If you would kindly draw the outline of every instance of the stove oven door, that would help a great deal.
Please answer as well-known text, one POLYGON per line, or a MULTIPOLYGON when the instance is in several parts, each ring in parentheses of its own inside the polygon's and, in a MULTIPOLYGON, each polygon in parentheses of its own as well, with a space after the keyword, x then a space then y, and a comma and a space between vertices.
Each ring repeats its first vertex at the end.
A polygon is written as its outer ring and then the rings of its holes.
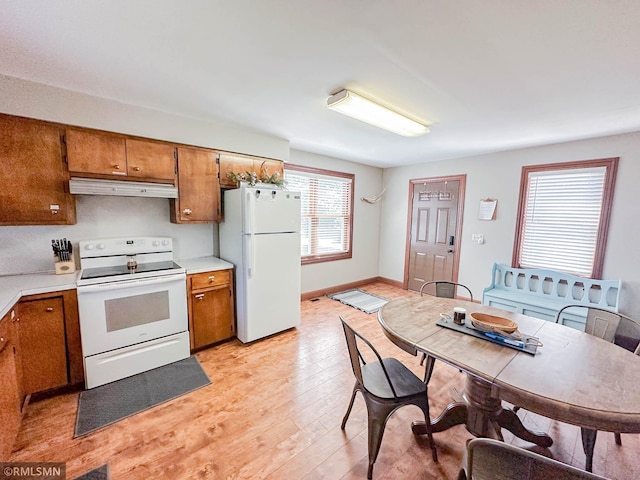
POLYGON ((188 330, 186 290, 186 274, 173 274, 164 276, 142 279, 83 286, 78 286, 78 300, 83 354, 85 358, 94 355, 142 343, 188 330))

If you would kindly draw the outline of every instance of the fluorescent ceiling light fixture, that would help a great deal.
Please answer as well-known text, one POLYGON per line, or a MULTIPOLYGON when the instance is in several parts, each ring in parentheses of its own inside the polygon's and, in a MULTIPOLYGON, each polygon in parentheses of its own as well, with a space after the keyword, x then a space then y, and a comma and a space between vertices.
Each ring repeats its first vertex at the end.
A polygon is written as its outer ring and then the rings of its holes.
POLYGON ((344 89, 327 98, 327 108, 331 109, 356 119, 403 136, 418 136, 428 133, 429 129, 424 125, 378 104, 351 91, 344 89))

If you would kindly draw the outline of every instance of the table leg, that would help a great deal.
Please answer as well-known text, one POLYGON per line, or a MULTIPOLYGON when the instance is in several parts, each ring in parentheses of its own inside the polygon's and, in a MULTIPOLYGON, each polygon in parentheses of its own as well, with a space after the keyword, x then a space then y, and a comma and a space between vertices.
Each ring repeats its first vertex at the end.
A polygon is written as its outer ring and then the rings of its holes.
MULTIPOLYGON (((502 440, 501 428, 504 428, 524 440, 546 448, 550 447, 553 441, 549 436, 543 433, 532 432, 526 429, 514 412, 507 409, 503 409, 501 400, 492 396, 490 383, 467 374, 465 391, 463 396, 464 402, 456 402, 449 404, 441 414, 431 422, 433 433, 440 432, 459 424, 465 424, 468 431, 478 437, 484 437, 502 440)), ((411 426, 414 434, 427 434, 424 422, 414 421, 411 426)))
POLYGON ((585 453, 586 459, 585 466, 585 470, 592 473, 592 465, 594 449, 596 441, 597 434, 597 430, 593 430, 582 427, 581 432, 583 447, 585 453))

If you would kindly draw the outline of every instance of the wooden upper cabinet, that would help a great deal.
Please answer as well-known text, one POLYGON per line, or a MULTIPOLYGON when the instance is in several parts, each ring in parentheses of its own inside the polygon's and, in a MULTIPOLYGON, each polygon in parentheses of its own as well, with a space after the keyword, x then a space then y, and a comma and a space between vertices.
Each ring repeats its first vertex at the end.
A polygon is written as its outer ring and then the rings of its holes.
POLYGON ((220 218, 220 191, 217 156, 218 152, 212 150, 196 148, 178 147, 178 185, 179 197, 172 201, 171 221, 175 223, 209 223, 218 222, 220 218))
POLYGON ((176 150, 174 145, 163 143, 139 140, 126 138, 126 147, 127 173, 129 176, 171 180, 175 180, 176 150))
POLYGON ((67 157, 69 172, 103 174, 125 176, 127 171, 125 139, 119 136, 80 130, 66 129, 67 157))
POLYGON ((173 183, 176 175, 175 145, 167 143, 128 138, 122 135, 75 129, 66 129, 67 157, 69 171, 73 174, 88 174, 127 177, 132 177, 149 180, 164 180, 173 183))
POLYGON ((279 160, 230 153, 220 152, 220 186, 226 188, 234 188, 238 185, 234 182, 226 177, 229 172, 236 173, 254 172, 258 175, 259 179, 266 175, 271 175, 277 171, 282 177, 284 173, 284 162, 279 160))
POLYGON ((64 132, 60 126, 40 121, 5 115, 0 115, 0 159, 2 166, 0 173, 0 225, 57 225, 76 224, 75 201, 68 188, 68 172, 64 162, 62 138, 64 132))

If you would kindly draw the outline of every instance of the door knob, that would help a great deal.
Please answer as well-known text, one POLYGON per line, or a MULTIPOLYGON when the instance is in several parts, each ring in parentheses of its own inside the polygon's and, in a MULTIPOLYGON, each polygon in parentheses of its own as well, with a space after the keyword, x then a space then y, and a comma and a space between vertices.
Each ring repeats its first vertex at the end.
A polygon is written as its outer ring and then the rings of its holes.
POLYGON ((452 253, 455 251, 452 249, 448 249, 448 253, 452 253))

